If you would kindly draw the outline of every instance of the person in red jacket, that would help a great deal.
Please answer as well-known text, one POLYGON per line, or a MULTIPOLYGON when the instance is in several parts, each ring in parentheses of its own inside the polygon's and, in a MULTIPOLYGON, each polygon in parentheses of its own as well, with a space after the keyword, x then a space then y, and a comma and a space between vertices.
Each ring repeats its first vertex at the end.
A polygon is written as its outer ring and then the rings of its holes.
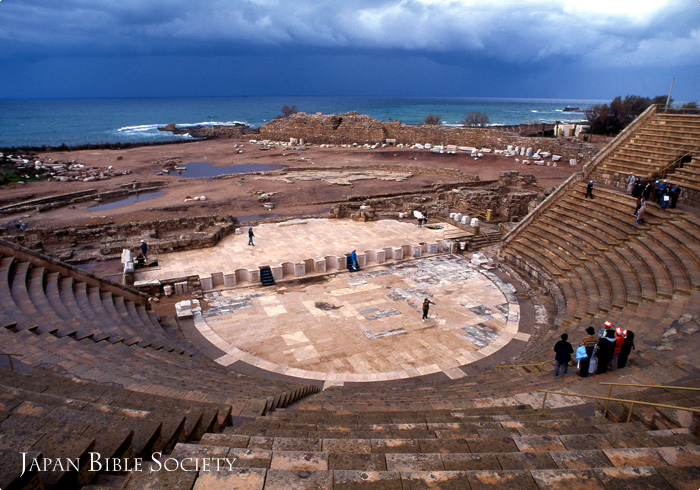
POLYGON ((615 328, 615 346, 614 350, 613 357, 610 362, 609 369, 614 370, 618 368, 618 363, 619 355, 622 350, 627 331, 621 327, 615 328))

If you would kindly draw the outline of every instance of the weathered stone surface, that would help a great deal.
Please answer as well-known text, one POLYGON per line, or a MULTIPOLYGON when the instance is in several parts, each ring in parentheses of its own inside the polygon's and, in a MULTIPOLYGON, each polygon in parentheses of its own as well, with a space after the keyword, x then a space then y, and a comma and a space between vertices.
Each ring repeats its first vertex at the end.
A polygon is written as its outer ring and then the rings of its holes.
POLYGON ((503 470, 522 470, 545 469, 553 469, 558 467, 548 452, 525 452, 523 453, 503 453, 497 455, 499 461, 503 470))
POLYGON ((247 448, 250 437, 246 435, 228 434, 220 433, 205 433, 199 443, 211 446, 225 446, 231 448, 247 448))
POLYGON ((418 453, 416 454, 386 454, 387 469, 390 471, 440 471, 444 469, 441 458, 439 454, 428 454, 418 453))
POLYGON ((323 451, 330 453, 342 453, 346 454, 351 453, 371 453, 371 440, 367 439, 323 439, 323 451))
POLYGON ((598 449, 588 450, 560 451, 550 453, 551 457, 557 464, 560 469, 576 469, 589 468, 610 467, 612 464, 602 451, 598 449))
POLYGON ((320 452, 322 447, 322 439, 294 438, 276 438, 272 446, 273 451, 297 451, 316 452, 320 452))
POLYGON ((320 471, 298 470, 300 471, 272 469, 267 472, 267 476, 265 484, 265 490, 331 490, 333 487, 333 476, 331 472, 325 471, 320 471))
POLYGON ((657 468, 657 472, 662 475, 665 480, 676 490, 697 490, 700 479, 700 469, 697 465, 690 467, 663 467, 657 468))
POLYGON ((445 470, 500 470, 501 466, 497 457, 495 454, 481 454, 459 453, 453 454, 442 454, 441 457, 445 470))
POLYGON ((468 478, 471 490, 500 490, 505 488, 523 490, 539 490, 530 473, 526 471, 476 471, 467 473, 468 478))
POLYGON ((401 480, 401 476, 399 472, 379 471, 357 471, 337 470, 333 472, 334 483, 333 490, 353 490, 357 489, 376 490, 402 490, 401 480))
POLYGON ((276 451, 272 453, 272 460, 270 464, 270 469, 289 470, 328 470, 328 453, 322 452, 283 451, 276 451))
POLYGON ((614 466, 619 467, 661 466, 665 466, 666 462, 660 453, 654 448, 627 448, 623 449, 603 449, 604 453, 614 466))
POLYGON ((533 470, 531 473, 536 482, 540 490, 558 490, 562 489, 571 490, 606 490, 597 478, 593 470, 579 469, 575 470, 533 470))
POLYGON ((593 470, 598 478, 603 484, 606 490, 670 490, 672 488, 654 468, 650 467, 644 468, 606 468, 593 470))
POLYGON ((374 471, 386 471, 386 459, 383 454, 338 454, 334 453, 329 456, 328 461, 328 466, 333 470, 351 470, 374 471))
POLYGON ((270 468, 271 452, 269 451, 257 449, 253 449, 231 448, 227 457, 231 459, 236 458, 236 466, 245 467, 266 468, 270 468))
POLYGON ((403 490, 413 490, 437 488, 441 490, 462 490, 469 487, 469 483, 465 472, 457 471, 405 471, 400 473, 403 486, 403 490))
POLYGON ((264 486, 266 470, 257 468, 236 468, 232 470, 226 470, 207 472, 199 472, 195 485, 193 490, 219 490, 224 488, 227 490, 262 490, 264 486))

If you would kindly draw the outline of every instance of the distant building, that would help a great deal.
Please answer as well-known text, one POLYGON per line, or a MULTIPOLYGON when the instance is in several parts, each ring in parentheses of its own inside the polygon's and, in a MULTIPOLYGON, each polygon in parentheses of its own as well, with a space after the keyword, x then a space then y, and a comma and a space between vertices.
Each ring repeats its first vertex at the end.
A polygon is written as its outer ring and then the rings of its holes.
POLYGON ((586 133, 590 131, 590 125, 586 123, 566 123, 568 124, 557 123, 554 128, 554 136, 575 137, 579 138, 581 133, 586 133))

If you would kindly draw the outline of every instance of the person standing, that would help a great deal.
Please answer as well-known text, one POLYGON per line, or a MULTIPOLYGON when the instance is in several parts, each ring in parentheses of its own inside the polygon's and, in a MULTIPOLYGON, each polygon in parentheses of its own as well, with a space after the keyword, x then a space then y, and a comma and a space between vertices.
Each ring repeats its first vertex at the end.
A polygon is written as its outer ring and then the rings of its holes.
POLYGON ((253 239, 255 235, 254 234, 252 227, 250 227, 248 231, 248 235, 249 239, 248 244, 250 246, 254 246, 253 239))
POLYGON ((628 178, 626 189, 626 193, 627 195, 631 195, 636 181, 634 174, 631 171, 630 174, 628 178))
POLYGON ((625 338, 627 331, 620 327, 615 329, 615 344, 614 353, 609 366, 609 370, 616 370, 618 367, 618 361, 619 355, 622 349, 625 338))
POLYGON ((554 376, 558 376, 561 372, 562 375, 566 374, 568 365, 574 352, 572 345, 568 341, 568 334, 564 333, 561 336, 561 340, 556 343, 553 349, 555 353, 554 376))
POLYGON ((652 194, 653 190, 653 184, 651 181, 647 181, 645 185, 642 194, 643 198, 647 201, 649 200, 652 194))
POLYGON ((430 304, 436 304, 427 298, 425 298, 422 305, 423 316, 422 317, 422 321, 424 321, 428 320, 428 316, 429 312, 430 304))
POLYGON ((140 248, 141 250, 141 254, 143 255, 144 259, 148 259, 148 246, 145 240, 141 240, 140 248))
POLYGON ((670 208, 676 208, 677 203, 681 193, 681 190, 680 185, 676 185, 678 184, 672 186, 672 188, 670 192, 670 197, 671 201, 670 204, 670 208))
POLYGON ((640 206, 636 213, 637 220, 636 221, 637 225, 641 225, 642 223, 642 218, 646 210, 646 202, 644 198, 642 198, 640 202, 640 206))
POLYGON ((587 336, 583 337, 580 342, 580 345, 584 346, 588 357, 579 361, 579 370, 578 374, 582 377, 587 377, 589 373, 589 368, 591 359, 593 355, 598 338, 595 334, 595 329, 589 326, 586 330, 587 336))
POLYGON ((589 198, 589 196, 592 200, 594 198, 593 193, 593 182, 592 180, 588 182, 585 198, 589 198))
POLYGON ((627 330, 627 335, 625 339, 618 357, 618 369, 624 368, 628 362, 628 358, 631 352, 631 350, 635 350, 634 339, 634 334, 631 330, 627 330))
POLYGON ((604 337, 600 338, 597 344, 597 349, 596 353, 598 361, 597 370, 598 375, 607 373, 608 366, 612 359, 614 354, 615 345, 616 345, 615 331, 611 329, 607 329, 604 337))

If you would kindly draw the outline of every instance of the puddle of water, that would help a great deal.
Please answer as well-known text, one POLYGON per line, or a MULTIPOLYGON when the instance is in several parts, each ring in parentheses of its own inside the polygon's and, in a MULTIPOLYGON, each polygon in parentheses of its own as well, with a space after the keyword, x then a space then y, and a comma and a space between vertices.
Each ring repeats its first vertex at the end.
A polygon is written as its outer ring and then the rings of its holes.
POLYGON ((89 210, 94 211, 99 211, 112 209, 125 206, 133 203, 157 198, 163 195, 163 191, 151 191, 147 192, 132 194, 122 197, 109 199, 105 199, 102 203, 89 207, 89 210))
POLYGON ((172 170, 161 175, 180 176, 190 178, 215 177, 215 176, 233 174, 264 171, 269 171, 284 168, 282 165, 251 163, 223 166, 214 166, 214 164, 206 162, 191 162, 184 165, 185 170, 172 170))

